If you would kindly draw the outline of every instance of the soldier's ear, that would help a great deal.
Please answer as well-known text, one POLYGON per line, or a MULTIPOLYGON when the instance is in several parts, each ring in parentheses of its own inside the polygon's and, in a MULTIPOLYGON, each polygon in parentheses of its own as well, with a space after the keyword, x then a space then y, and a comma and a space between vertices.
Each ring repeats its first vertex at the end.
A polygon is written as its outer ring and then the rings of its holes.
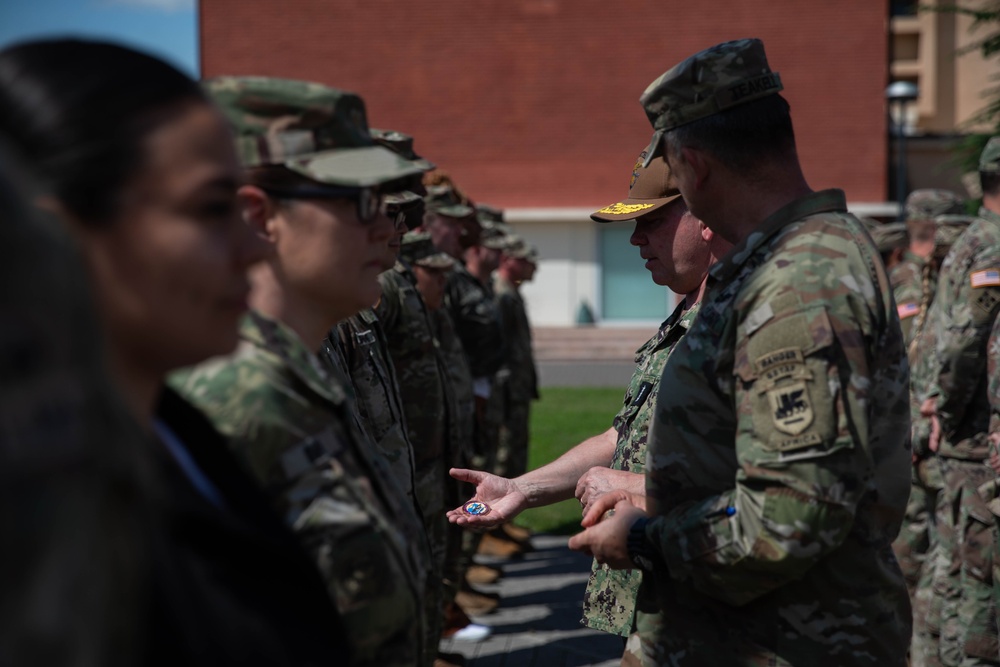
POLYGON ((713 166, 711 156, 706 152, 697 148, 685 146, 680 148, 680 153, 683 159, 682 167, 687 173, 688 180, 696 190, 702 189, 709 176, 713 166))
POLYGON ((701 237, 706 243, 711 243, 715 236, 714 231, 709 228, 704 222, 699 220, 700 229, 701 237))
POLYGON ((275 224, 276 202, 257 186, 245 185, 238 188, 237 195, 241 208, 241 214, 244 221, 257 234, 268 241, 273 243, 276 239, 277 226, 275 224))

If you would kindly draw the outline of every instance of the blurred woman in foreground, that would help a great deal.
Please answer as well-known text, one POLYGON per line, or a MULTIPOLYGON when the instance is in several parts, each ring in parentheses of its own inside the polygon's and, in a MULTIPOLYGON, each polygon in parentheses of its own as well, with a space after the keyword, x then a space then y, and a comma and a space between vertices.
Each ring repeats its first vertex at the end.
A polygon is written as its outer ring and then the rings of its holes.
POLYGON ((235 197, 241 174, 224 119, 195 82, 158 59, 116 45, 72 40, 28 42, 0 52, 0 132, 41 188, 40 205, 60 218, 81 246, 105 338, 109 370, 131 416, 145 432, 133 445, 146 451, 150 475, 144 482, 145 534, 151 566, 144 581, 143 664, 329 664, 343 656, 344 641, 338 617, 315 570, 258 489, 232 457, 224 441, 199 414, 163 385, 167 372, 234 349, 238 322, 246 309, 248 268, 263 257, 267 249, 241 220, 235 197))

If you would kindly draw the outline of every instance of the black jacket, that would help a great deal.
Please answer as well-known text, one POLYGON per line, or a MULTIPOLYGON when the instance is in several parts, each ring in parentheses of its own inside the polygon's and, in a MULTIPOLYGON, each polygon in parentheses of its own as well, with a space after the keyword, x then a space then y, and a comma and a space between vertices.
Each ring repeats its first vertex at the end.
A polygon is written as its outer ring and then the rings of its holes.
POLYGON ((170 390, 165 388, 156 416, 172 430, 224 498, 225 508, 219 508, 198 492, 162 443, 153 442, 158 466, 155 477, 161 487, 153 490, 151 581, 151 629, 147 638, 148 658, 145 664, 196 665, 347 665, 349 660, 343 628, 321 577, 291 532, 273 512, 266 497, 229 452, 225 441, 199 412, 170 390))

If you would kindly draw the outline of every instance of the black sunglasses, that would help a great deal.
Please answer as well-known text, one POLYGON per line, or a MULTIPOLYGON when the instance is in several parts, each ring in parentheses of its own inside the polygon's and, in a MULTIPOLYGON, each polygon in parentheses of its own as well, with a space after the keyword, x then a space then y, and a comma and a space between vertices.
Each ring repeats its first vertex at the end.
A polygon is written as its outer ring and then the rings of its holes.
POLYGON ((286 188, 268 186, 263 188, 267 193, 279 198, 296 199, 349 199, 355 201, 359 220, 363 222, 371 222, 375 218, 383 204, 383 194, 373 187, 350 188, 324 187, 310 186, 306 185, 286 188))

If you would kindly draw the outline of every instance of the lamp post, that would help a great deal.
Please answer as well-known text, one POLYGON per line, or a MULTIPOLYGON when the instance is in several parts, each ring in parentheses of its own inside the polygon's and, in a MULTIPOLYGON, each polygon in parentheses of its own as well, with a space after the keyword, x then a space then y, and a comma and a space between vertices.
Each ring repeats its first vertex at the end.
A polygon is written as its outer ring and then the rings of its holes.
POLYGON ((886 89, 885 94, 891 108, 894 103, 898 105, 898 110, 895 121, 898 154, 896 175, 897 179, 896 195, 899 203, 899 219, 903 220, 905 216, 905 192, 906 188, 905 135, 906 111, 907 105, 917 99, 919 91, 918 86, 912 82, 902 81, 892 82, 886 89))

